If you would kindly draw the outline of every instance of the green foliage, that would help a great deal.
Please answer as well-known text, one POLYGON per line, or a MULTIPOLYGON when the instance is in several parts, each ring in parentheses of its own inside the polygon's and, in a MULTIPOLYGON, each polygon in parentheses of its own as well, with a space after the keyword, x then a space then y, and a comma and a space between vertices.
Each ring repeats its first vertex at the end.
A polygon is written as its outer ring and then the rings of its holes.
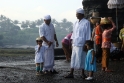
MULTIPOLYGON (((12 21, 11 19, 4 17, 6 16, 1 15, 0 18, 0 34, 1 32, 0 39, 0 46, 13 45, 27 45, 32 46, 36 45, 35 39, 38 37, 39 37, 39 29, 38 27, 43 23, 43 19, 39 19, 35 21, 29 21, 27 20, 20 23, 18 22, 20 21, 16 20, 12 21)), ((52 19, 52 23, 54 24, 57 37, 57 38, 59 42, 60 48, 61 46, 61 40, 68 34, 72 31, 72 24, 73 26, 72 22, 66 21, 68 20, 64 18, 61 22, 58 22, 54 19, 52 19)))

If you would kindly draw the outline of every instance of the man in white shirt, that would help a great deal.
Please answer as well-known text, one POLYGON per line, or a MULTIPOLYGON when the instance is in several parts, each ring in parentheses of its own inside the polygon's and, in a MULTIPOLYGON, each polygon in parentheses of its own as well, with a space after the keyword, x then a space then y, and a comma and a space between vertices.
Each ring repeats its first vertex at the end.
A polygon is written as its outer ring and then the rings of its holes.
POLYGON ((46 15, 45 17, 44 15, 44 22, 39 28, 39 34, 40 36, 43 40, 43 44, 41 45, 45 46, 49 46, 49 47, 45 52, 44 60, 44 64, 43 71, 46 71, 46 73, 50 71, 51 72, 55 72, 53 68, 54 64, 54 40, 56 42, 56 46, 57 48, 59 44, 58 43, 58 42, 55 31, 53 24, 51 22, 51 16, 50 15, 46 15))
POLYGON ((72 78, 75 76, 73 75, 74 69, 81 69, 82 71, 82 77, 83 79, 86 78, 86 74, 85 76, 84 71, 85 61, 86 53, 87 52, 83 51, 83 47, 85 43, 86 40, 90 40, 91 38, 91 31, 90 22, 88 20, 84 19, 84 10, 81 8, 80 8, 76 10, 76 16, 78 20, 74 23, 73 30, 73 32, 71 38, 73 42, 72 43, 73 48, 72 49, 71 64, 71 72, 66 76, 64 77, 67 78, 72 78))

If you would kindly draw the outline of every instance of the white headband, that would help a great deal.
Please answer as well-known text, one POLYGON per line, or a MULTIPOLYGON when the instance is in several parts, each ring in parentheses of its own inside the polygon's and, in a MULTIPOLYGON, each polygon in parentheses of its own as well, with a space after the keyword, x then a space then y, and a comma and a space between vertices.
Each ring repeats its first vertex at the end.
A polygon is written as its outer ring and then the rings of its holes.
POLYGON ((81 8, 80 8, 76 10, 76 13, 79 13, 84 14, 84 10, 81 8))
POLYGON ((43 19, 47 20, 51 19, 51 16, 49 15, 47 15, 43 17, 45 18, 43 19))

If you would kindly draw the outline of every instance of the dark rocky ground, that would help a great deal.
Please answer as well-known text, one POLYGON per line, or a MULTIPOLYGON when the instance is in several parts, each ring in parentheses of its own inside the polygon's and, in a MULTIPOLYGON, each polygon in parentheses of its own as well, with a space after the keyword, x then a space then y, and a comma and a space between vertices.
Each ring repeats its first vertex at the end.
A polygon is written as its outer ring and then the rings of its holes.
MULTIPOLYGON (((93 83, 124 83, 124 60, 116 61, 110 61, 110 68, 114 70, 114 72, 105 72, 101 71, 101 65, 99 62, 97 65, 97 69, 98 71, 94 73, 94 80, 92 81, 86 81, 81 78, 81 71, 79 70, 75 70, 74 75, 74 79, 68 79, 63 77, 68 74, 70 70, 70 63, 65 62, 65 60, 55 60, 55 69, 59 72, 58 74, 50 75, 37 76, 35 75, 35 71, 34 56, 32 55, 28 55, 26 56, 10 56, 12 57, 6 56, 0 56, 0 83, 93 83)), ((86 70, 85 73, 87 74, 86 70)))

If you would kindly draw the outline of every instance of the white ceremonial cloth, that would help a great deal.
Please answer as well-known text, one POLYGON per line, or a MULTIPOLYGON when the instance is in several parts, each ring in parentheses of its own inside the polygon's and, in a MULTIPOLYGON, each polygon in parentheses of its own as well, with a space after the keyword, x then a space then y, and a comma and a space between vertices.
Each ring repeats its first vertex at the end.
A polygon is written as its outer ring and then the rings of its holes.
MULTIPOLYGON (((53 44, 45 51, 45 55, 44 66, 43 70, 52 70, 54 65, 54 38, 55 30, 53 25, 51 22, 49 26, 47 24, 43 23, 39 28, 39 33, 40 37, 44 37, 43 36, 49 41, 53 42, 53 44)), ((44 40, 42 45, 44 46, 48 46, 46 42, 45 43, 44 40)))
POLYGON ((76 13, 79 13, 84 14, 84 10, 81 8, 80 8, 76 10, 76 13))
POLYGON ((48 70, 53 70, 54 62, 54 45, 51 46, 52 49, 47 49, 45 52, 44 60, 44 64, 43 71, 47 70, 50 71, 48 70))
POLYGON ((84 69, 85 65, 85 62, 86 52, 82 51, 82 49, 83 51, 82 46, 78 47, 77 46, 73 46, 73 49, 71 59, 71 68, 78 69, 84 69))
POLYGON ((44 62, 44 54, 46 50, 48 47, 44 46, 41 47, 39 51, 38 52, 39 45, 36 45, 35 48, 35 63, 40 63, 44 62))
POLYGON ((109 9, 118 8, 123 8, 124 6, 124 0, 108 0, 108 3, 107 4, 109 9))
POLYGON ((51 19, 51 16, 50 15, 46 15, 45 14, 44 19, 47 20, 51 19))
POLYGON ((80 69, 84 69, 85 64, 85 60, 86 54, 83 50, 83 46, 84 46, 86 40, 90 40, 91 38, 91 31, 90 22, 87 20, 83 18, 79 23, 79 20, 75 22, 74 26, 73 27, 73 32, 71 38, 73 40, 72 44, 73 48, 72 51, 71 64, 71 68, 80 69))

